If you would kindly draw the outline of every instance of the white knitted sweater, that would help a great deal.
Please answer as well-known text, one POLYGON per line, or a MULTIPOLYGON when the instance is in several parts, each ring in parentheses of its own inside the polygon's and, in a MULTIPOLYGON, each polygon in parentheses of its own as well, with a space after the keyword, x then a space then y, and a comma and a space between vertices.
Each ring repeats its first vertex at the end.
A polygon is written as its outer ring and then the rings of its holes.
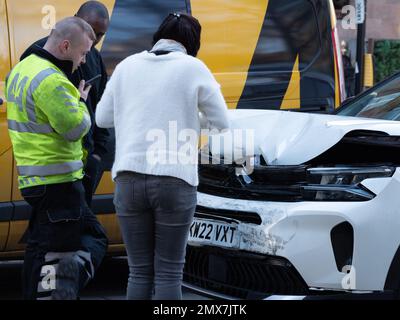
POLYGON ((206 120, 206 127, 210 129, 223 129, 229 127, 227 113, 227 108, 219 85, 206 65, 198 59, 186 54, 186 50, 180 43, 170 40, 163 39, 156 44, 152 51, 171 51, 171 53, 159 56, 147 51, 130 56, 121 62, 116 68, 97 107, 96 114, 96 122, 99 127, 106 128, 115 128, 116 136, 116 150, 115 161, 112 172, 113 180, 120 171, 132 171, 152 175, 177 177, 194 186, 198 186, 197 161, 197 152, 200 129, 199 111, 206 120))

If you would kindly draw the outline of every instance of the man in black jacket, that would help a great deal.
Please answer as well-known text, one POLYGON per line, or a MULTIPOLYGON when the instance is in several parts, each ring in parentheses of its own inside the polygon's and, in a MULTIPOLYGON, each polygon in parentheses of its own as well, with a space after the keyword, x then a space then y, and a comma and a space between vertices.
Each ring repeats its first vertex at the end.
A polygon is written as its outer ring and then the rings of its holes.
MULTIPOLYGON (((107 129, 98 128, 95 123, 95 113, 96 107, 105 89, 107 81, 107 75, 105 66, 99 52, 95 47, 101 40, 108 28, 109 24, 109 14, 105 5, 97 1, 86 1, 79 9, 76 16, 84 20, 91 25, 96 35, 96 39, 91 50, 86 57, 86 63, 80 66, 77 71, 73 73, 69 80, 78 88, 81 80, 88 80, 98 75, 102 76, 93 82, 86 104, 90 113, 92 124, 90 130, 84 140, 84 148, 87 153, 87 161, 85 167, 85 177, 83 181, 86 194, 86 200, 89 206, 91 206, 92 198, 102 174, 101 169, 101 162, 102 158, 107 152, 106 146, 109 138, 109 133, 107 129)), ((39 40, 30 46, 21 56, 21 60, 34 53, 37 46, 43 48, 48 38, 49 37, 39 40)))

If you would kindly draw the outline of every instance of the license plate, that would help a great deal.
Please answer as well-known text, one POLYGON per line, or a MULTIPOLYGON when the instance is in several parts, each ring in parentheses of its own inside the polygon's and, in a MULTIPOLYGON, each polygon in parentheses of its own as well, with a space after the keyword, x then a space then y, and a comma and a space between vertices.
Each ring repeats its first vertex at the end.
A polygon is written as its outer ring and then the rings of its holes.
POLYGON ((232 248, 239 248, 239 236, 238 231, 237 224, 231 223, 216 222, 216 221, 204 219, 199 219, 195 218, 190 228, 189 235, 189 241, 192 242, 197 243, 214 245, 232 248))

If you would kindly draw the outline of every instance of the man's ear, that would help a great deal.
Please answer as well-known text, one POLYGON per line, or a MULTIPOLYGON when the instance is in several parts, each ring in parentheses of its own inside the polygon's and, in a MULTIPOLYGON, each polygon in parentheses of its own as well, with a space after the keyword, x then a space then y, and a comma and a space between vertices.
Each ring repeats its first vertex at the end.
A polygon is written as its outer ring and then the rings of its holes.
POLYGON ((70 41, 68 40, 63 40, 60 45, 60 49, 63 54, 65 54, 69 51, 70 47, 70 41))

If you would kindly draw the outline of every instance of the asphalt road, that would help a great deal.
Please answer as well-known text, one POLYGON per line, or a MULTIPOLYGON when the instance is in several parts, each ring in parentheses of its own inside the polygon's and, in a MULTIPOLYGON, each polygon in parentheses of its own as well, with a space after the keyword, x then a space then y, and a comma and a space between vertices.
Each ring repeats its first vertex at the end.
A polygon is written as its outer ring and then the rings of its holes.
MULTIPOLYGON (((107 259, 99 269, 95 278, 82 293, 81 300, 124 300, 128 275, 128 271, 127 262, 125 257, 116 257, 118 258, 107 259)), ((0 300, 21 300, 21 277, 22 261, 8 261, 6 262, 0 262, 0 300)), ((183 300, 203 300, 206 299, 188 291, 183 290, 183 300)))

